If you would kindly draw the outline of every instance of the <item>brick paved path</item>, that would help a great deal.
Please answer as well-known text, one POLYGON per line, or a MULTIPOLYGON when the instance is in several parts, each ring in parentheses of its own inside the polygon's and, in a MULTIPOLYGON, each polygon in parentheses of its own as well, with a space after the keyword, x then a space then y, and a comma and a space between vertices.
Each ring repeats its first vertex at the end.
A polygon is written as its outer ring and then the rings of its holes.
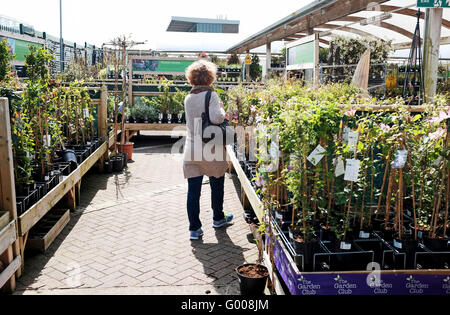
POLYGON ((204 226, 205 235, 202 241, 191 242, 188 238, 188 224, 185 206, 187 186, 182 174, 181 155, 170 155, 170 146, 158 147, 152 149, 138 148, 133 155, 134 161, 124 173, 119 175, 105 175, 91 174, 83 179, 81 207, 71 216, 71 221, 47 252, 36 256, 26 255, 25 273, 18 283, 18 294, 89 293, 148 294, 204 294, 207 290, 214 294, 238 294, 238 283, 233 269, 245 261, 254 262, 257 257, 256 246, 249 242, 249 229, 242 218, 242 209, 233 178, 227 174, 225 192, 225 210, 234 212, 236 220, 232 226, 217 231, 212 228, 212 211, 210 207, 210 185, 203 186, 201 218, 204 226))

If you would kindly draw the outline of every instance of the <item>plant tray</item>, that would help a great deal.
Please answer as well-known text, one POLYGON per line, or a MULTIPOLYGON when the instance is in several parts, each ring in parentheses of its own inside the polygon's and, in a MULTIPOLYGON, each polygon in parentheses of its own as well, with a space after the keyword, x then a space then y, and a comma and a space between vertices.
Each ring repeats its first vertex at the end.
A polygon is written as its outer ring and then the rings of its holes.
MULTIPOLYGON (((272 240, 274 244, 273 253, 276 268, 291 294, 296 295, 450 295, 450 270, 446 269, 442 270, 383 270, 353 271, 321 272, 301 272, 297 265, 298 262, 293 260, 286 246, 285 247, 280 237, 272 240)), ((367 267, 373 267, 372 264, 367 267)))
POLYGON ((30 235, 28 241, 27 248, 33 251, 41 252, 45 252, 64 228, 68 224, 70 220, 70 210, 51 210, 41 221, 30 230, 30 235))

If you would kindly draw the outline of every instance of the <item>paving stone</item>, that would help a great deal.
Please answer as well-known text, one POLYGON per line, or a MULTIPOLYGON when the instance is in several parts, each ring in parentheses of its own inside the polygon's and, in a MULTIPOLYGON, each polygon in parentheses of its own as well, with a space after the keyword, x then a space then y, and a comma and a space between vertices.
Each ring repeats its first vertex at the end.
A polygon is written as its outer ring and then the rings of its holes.
POLYGON ((67 286, 74 275, 73 267, 78 267, 81 288, 101 290, 116 288, 149 288, 161 286, 161 292, 167 292, 168 287, 213 285, 219 294, 232 294, 239 287, 233 272, 236 267, 248 259, 257 259, 257 247, 248 242, 249 229, 242 217, 242 209, 236 188, 230 176, 225 177, 225 211, 232 211, 236 218, 233 224, 224 229, 216 230, 212 228, 212 211, 210 207, 210 185, 204 185, 201 200, 201 218, 205 235, 202 240, 191 242, 189 238, 186 204, 187 183, 183 176, 180 156, 173 156, 154 149, 138 150, 133 155, 135 162, 129 164, 129 168, 124 174, 104 175, 90 173, 83 178, 81 200, 82 204, 72 216, 72 220, 45 254, 26 257, 24 276, 18 280, 18 287, 22 290, 54 290, 73 287, 67 286))

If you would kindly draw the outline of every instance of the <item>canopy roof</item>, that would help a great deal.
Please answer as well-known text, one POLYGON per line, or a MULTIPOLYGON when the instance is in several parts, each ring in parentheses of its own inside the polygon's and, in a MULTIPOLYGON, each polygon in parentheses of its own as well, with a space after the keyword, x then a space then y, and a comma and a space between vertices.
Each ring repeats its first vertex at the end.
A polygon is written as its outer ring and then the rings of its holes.
MULTIPOLYGON (((281 41, 290 42, 314 33, 319 33, 321 45, 328 45, 333 36, 337 35, 358 36, 374 38, 393 41, 395 50, 409 48, 417 23, 417 0, 317 0, 275 23, 227 50, 227 52, 241 54, 271 42, 281 41)), ((442 27, 441 44, 450 44, 450 9, 444 9, 442 27)), ((421 34, 424 34, 424 11, 422 9, 420 26, 421 34)))
POLYGON ((240 21, 236 21, 223 19, 209 19, 199 18, 179 17, 173 16, 167 30, 169 32, 200 32, 204 31, 208 32, 227 33, 238 33, 240 21), (208 26, 212 26, 208 31, 206 27, 199 28, 198 25, 208 26))

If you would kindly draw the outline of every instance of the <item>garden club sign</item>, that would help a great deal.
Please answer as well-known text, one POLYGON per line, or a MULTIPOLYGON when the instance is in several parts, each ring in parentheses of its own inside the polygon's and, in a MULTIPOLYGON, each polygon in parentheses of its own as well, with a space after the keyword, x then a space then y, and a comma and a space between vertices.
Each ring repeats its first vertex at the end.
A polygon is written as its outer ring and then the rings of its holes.
POLYGON ((425 7, 432 8, 436 7, 449 8, 450 6, 450 0, 418 0, 418 2, 417 6, 420 7, 425 7))

